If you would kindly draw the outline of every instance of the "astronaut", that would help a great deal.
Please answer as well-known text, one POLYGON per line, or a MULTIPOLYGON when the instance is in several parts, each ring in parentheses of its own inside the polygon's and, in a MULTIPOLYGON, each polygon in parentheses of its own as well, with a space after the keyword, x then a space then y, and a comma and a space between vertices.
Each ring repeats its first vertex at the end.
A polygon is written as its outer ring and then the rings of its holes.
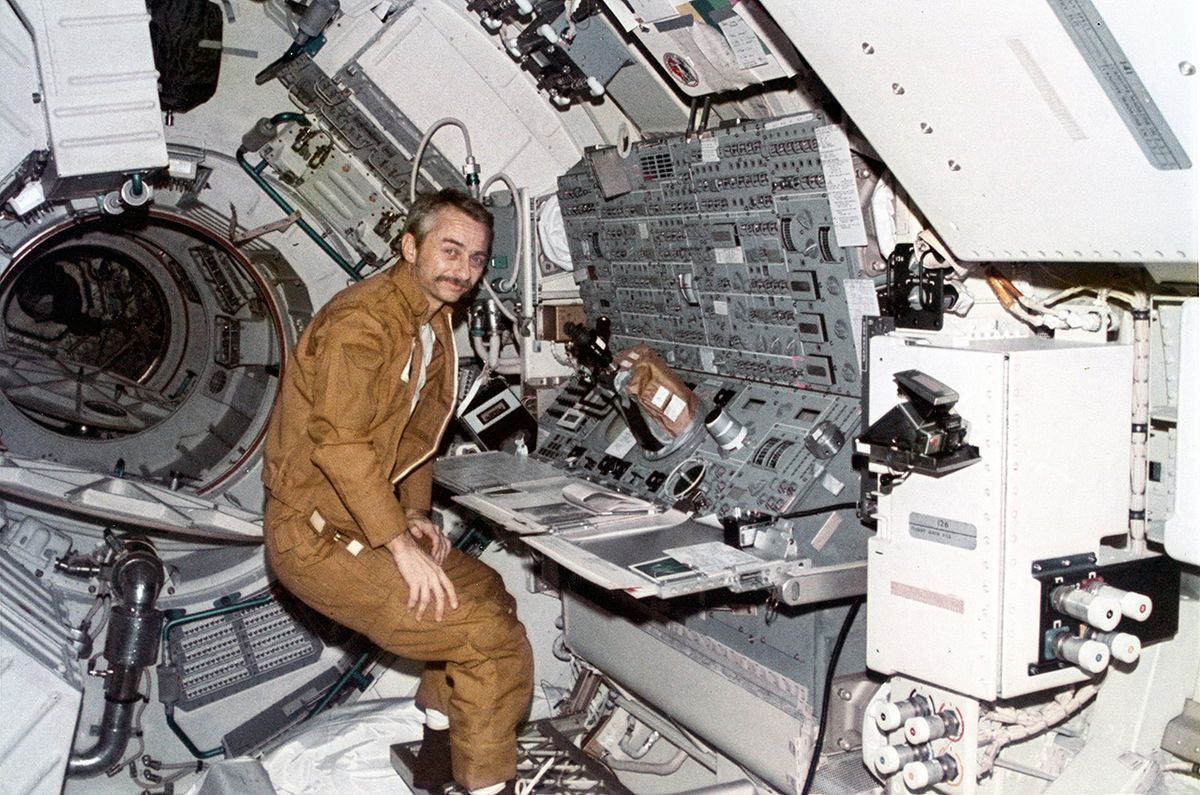
POLYGON ((452 306, 475 287, 488 261, 493 221, 485 207, 461 192, 449 189, 421 197, 411 208, 401 243, 401 261, 386 271, 341 291, 318 313, 303 334, 286 369, 267 432, 263 481, 268 491, 264 525, 268 562, 282 584, 307 604, 399 656, 426 661, 416 701, 426 712, 425 736, 413 775, 416 786, 432 790, 453 779, 477 795, 515 791, 517 725, 526 715, 532 690, 532 654, 513 600, 492 568, 454 549, 429 516, 433 456, 451 417, 457 389, 457 355, 451 321, 452 306))

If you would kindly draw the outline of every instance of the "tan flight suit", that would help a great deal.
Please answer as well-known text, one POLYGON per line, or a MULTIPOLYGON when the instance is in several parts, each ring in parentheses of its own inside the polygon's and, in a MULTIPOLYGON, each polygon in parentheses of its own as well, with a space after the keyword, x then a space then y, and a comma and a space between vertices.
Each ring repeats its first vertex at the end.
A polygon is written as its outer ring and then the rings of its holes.
POLYGON ((418 404, 412 408, 422 356, 419 327, 429 304, 404 263, 339 292, 313 319, 288 362, 268 428, 263 479, 269 493, 264 524, 268 562, 281 583, 305 603, 399 656, 427 661, 416 702, 450 716, 453 775, 462 786, 475 788, 516 778, 515 727, 526 715, 532 691, 532 654, 513 601, 494 570, 453 549, 442 567, 455 586, 460 606, 435 623, 432 605, 418 623, 408 609, 408 588, 384 544, 408 529, 404 509, 429 510, 431 496, 432 456, 449 421, 457 387, 457 358, 448 306, 431 319, 436 342, 418 404))

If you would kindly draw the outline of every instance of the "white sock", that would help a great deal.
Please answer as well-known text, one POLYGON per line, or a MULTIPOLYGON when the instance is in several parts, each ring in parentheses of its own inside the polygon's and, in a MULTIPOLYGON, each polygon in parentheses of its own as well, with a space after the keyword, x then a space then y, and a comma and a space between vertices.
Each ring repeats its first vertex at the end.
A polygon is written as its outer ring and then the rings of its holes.
POLYGON ((425 711, 425 723, 428 728, 435 731, 449 730, 449 716, 428 707, 425 711))
POLYGON ((495 795, 503 790, 506 782, 502 782, 480 788, 469 790, 470 795, 495 795))

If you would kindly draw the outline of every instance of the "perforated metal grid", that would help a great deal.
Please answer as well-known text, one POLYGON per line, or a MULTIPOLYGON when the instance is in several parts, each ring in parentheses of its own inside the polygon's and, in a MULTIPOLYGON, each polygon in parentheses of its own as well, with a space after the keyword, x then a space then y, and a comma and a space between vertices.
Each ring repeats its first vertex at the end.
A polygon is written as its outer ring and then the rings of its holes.
POLYGON ((276 600, 261 606, 173 627, 168 637, 171 665, 160 669, 160 676, 173 675, 178 681, 178 707, 185 710, 216 701, 309 664, 320 655, 323 644, 276 600))

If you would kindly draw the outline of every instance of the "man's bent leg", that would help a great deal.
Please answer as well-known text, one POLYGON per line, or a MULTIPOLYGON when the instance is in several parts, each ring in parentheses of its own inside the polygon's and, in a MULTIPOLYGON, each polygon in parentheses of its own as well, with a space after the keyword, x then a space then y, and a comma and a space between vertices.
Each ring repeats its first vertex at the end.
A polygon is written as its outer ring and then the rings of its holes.
POLYGON ((280 551, 273 541, 273 524, 306 522, 305 517, 272 511, 268 505, 267 558, 282 584, 313 608, 369 638, 379 646, 400 656, 435 663, 423 679, 417 701, 450 716, 454 778, 469 789, 514 778, 516 767, 515 729, 526 714, 532 691, 532 656, 524 630, 515 615, 515 604, 498 575, 484 563, 453 550, 443 566, 456 589, 460 606, 436 623, 428 613, 419 623, 407 607, 408 587, 385 549, 365 549, 354 557, 343 546, 312 533, 290 549, 280 551), (440 672, 436 663, 446 664, 440 672))
POLYGON ((516 773, 516 728, 526 716, 532 691, 532 655, 523 627, 515 616, 515 603, 496 572, 473 558, 453 552, 443 567, 459 593, 460 608, 454 614, 467 613, 453 631, 459 647, 445 656, 445 665, 432 664, 426 667, 417 696, 417 704, 449 715, 454 778, 468 789, 512 779, 516 773))

